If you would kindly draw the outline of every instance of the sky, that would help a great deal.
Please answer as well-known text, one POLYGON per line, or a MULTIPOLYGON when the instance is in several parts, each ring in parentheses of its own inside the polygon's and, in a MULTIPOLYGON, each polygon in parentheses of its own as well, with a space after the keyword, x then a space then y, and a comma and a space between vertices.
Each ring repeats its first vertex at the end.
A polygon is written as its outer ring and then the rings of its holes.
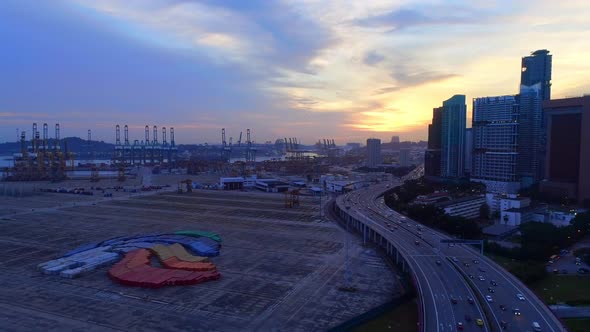
POLYGON ((176 143, 221 143, 221 127, 235 140, 249 128, 256 143, 262 143, 284 137, 295 137, 306 145, 327 137, 338 143, 363 142, 372 136, 389 142, 392 135, 399 135, 402 140, 425 140, 433 109, 455 94, 466 94, 470 121, 471 99, 477 97, 514 94, 518 91, 521 58, 538 49, 548 49, 553 55, 552 99, 590 94, 590 42, 590 6, 586 0, 485 1, 285 0, 52 0, 1 0, 0 8, 0 142, 15 141, 18 130, 26 130, 29 138, 33 122, 61 125, 61 135, 86 137, 89 128, 94 139, 115 142, 115 125, 130 126, 130 140, 143 139, 143 126, 174 127, 176 143))

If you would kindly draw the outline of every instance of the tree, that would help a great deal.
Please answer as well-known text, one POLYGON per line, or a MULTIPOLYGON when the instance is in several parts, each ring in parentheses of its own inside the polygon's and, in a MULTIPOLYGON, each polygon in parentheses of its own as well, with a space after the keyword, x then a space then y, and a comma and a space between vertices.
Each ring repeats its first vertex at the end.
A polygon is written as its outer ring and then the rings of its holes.
POLYGON ((520 226, 522 247, 521 247, 523 256, 526 258, 538 260, 545 260, 565 244, 565 239, 558 237, 558 228, 552 224, 548 223, 534 222, 529 222, 520 226))

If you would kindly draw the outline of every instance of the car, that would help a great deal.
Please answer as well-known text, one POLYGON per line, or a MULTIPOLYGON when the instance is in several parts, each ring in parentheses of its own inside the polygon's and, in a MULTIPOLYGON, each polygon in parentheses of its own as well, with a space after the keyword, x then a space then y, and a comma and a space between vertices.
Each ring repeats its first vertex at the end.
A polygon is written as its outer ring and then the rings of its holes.
POLYGON ((558 274, 559 273, 558 269, 554 269, 551 271, 555 274, 558 274))
POLYGON ((525 301, 525 297, 521 294, 519 293, 515 295, 517 296, 516 297, 521 301, 525 301))
POLYGON ((474 275, 470 274, 469 273, 469 278, 472 279, 474 279, 474 275))
POLYGON ((578 272, 584 274, 589 272, 590 271, 586 268, 580 268, 579 267, 578 272))
POLYGON ((532 323, 533 332, 534 331, 538 332, 542 331, 542 330, 538 322, 536 322, 536 321, 532 323))
POLYGON ((457 325, 457 329, 459 330, 463 330, 464 328, 463 324, 462 322, 458 322, 457 325))
POLYGON ((493 288, 489 287, 488 288, 488 292, 492 293, 496 292, 495 291, 493 288))
POLYGON ((481 281, 485 281, 485 277, 484 277, 480 275, 479 277, 478 275, 478 279, 481 281))
POLYGON ((441 265, 442 264, 440 260, 436 260, 436 264, 439 265, 441 265))
POLYGON ((418 245, 421 243, 417 240, 416 239, 414 243, 416 244, 414 245, 418 245))
POLYGON ((514 308, 513 310, 513 314, 516 316, 521 316, 521 312, 519 308, 514 308))
POLYGON ((477 318, 479 319, 476 319, 476 324, 479 326, 483 326, 484 324, 482 319, 481 318, 477 318))
POLYGON ((464 264, 465 267, 470 267, 470 264, 466 262, 464 264))
POLYGON ((506 311, 506 309, 505 305, 501 304, 500 303, 500 307, 499 305, 501 311, 506 311))
POLYGON ((452 257, 452 261, 454 262, 458 262, 458 259, 456 257, 452 257))
POLYGON ((471 322, 472 319, 471 318, 469 315, 465 315, 465 321, 470 322, 471 322))
POLYGON ((497 286, 497 282, 494 280, 492 280, 490 281, 491 285, 496 286, 497 286))
POLYGON ((485 297, 487 302, 491 302, 489 303, 493 302, 493 300, 491 296, 490 295, 486 295, 485 297))
POLYGON ((468 303, 473 304, 474 304, 474 299, 473 298, 469 296, 468 298, 467 296, 468 303))
POLYGON ((476 259, 474 259, 473 262, 475 264, 479 264, 479 261, 476 259))
POLYGON ((451 298, 450 299, 452 304, 457 304, 457 302, 458 302, 456 298, 451 296, 451 298))

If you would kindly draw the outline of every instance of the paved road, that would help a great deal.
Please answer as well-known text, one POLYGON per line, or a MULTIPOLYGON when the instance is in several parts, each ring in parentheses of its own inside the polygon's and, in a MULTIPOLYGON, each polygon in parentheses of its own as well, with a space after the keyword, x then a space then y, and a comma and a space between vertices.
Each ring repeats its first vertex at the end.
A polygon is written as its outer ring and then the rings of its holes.
POLYGON ((475 295, 469 287, 462 281, 462 277, 456 269, 441 256, 436 248, 427 244, 414 232, 415 224, 409 226, 403 218, 393 218, 380 213, 377 200, 368 198, 366 190, 359 190, 344 196, 341 202, 350 206, 349 211, 355 219, 361 221, 384 236, 389 241, 394 244, 398 250, 406 259, 415 277, 421 301, 421 308, 423 319, 423 330, 428 331, 457 331, 459 322, 463 324, 465 331, 491 331, 485 323, 483 327, 476 326, 475 319, 485 319, 481 306, 475 299, 475 295), (469 317, 470 322, 466 321, 466 316, 469 317), (415 241, 420 241, 417 246, 415 241))
POLYGON ((421 301, 425 331, 455 331, 459 322, 463 323, 466 331, 473 330, 486 330, 533 331, 532 323, 537 322, 543 331, 565 331, 564 327, 547 306, 516 278, 489 259, 481 256, 477 250, 467 246, 451 246, 439 244, 442 239, 450 239, 449 236, 423 226, 390 209, 384 204, 382 194, 400 183, 377 185, 355 191, 339 197, 336 202, 340 208, 347 211, 355 219, 360 221, 383 236, 398 249, 408 262, 417 282, 417 286, 421 301), (481 317, 484 321, 483 328, 476 326, 474 320, 481 317), (471 322, 465 322, 465 315, 471 316, 471 322), (516 294, 522 294, 525 300, 519 300, 516 294), (514 309, 518 309, 521 315, 515 315, 514 309), (473 298, 475 303, 469 303, 468 298, 473 298), (456 305, 451 302, 451 298, 456 299, 456 305), (491 303, 484 298, 489 295, 491 303), (504 306, 505 310, 500 309, 500 305, 504 306))

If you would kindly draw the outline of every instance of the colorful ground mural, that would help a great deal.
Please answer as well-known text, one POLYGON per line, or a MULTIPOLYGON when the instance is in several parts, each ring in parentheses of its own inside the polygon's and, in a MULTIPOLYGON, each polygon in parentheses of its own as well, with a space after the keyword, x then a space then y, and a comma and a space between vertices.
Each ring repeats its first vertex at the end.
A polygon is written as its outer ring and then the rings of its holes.
POLYGON ((75 249, 67 253, 60 258, 37 265, 45 274, 57 274, 66 278, 74 278, 107 265, 114 264, 108 271, 109 276, 114 280, 123 284, 131 286, 155 288, 167 286, 195 284, 220 278, 220 274, 209 258, 220 254, 221 238, 216 233, 193 231, 180 231, 172 233, 152 234, 116 238, 97 243, 88 244, 75 249))

